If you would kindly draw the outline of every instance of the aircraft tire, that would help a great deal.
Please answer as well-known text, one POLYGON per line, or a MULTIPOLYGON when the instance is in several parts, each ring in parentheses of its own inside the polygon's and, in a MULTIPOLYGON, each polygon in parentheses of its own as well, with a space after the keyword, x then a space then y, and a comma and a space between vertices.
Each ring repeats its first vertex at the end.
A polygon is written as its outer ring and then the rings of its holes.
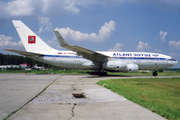
POLYGON ((153 76, 157 76, 158 75, 156 71, 154 71, 153 74, 153 76))

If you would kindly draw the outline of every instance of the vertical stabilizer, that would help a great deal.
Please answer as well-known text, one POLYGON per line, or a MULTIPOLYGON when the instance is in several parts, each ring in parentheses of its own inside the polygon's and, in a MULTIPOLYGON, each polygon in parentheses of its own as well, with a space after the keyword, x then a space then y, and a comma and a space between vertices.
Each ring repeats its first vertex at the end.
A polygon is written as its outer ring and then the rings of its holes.
POLYGON ((21 39, 24 46, 26 50, 26 51, 31 52, 46 51, 55 50, 48 45, 39 37, 31 30, 22 22, 18 20, 12 20, 13 23, 19 35, 20 39, 21 39))

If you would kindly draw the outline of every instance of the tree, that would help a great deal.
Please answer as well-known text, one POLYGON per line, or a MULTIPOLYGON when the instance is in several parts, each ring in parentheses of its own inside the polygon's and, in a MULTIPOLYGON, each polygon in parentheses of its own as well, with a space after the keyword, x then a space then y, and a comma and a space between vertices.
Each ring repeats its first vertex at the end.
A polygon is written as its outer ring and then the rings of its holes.
POLYGON ((163 69, 159 69, 158 72, 163 72, 165 70, 163 69))
POLYGON ((17 55, 11 55, 7 54, 9 55, 5 55, 1 53, 0 54, 0 65, 18 65, 23 63, 27 63, 31 65, 32 66, 34 66, 36 64, 39 66, 43 66, 47 68, 47 67, 51 68, 50 67, 52 68, 53 66, 43 63, 36 61, 28 57, 21 56, 17 55))

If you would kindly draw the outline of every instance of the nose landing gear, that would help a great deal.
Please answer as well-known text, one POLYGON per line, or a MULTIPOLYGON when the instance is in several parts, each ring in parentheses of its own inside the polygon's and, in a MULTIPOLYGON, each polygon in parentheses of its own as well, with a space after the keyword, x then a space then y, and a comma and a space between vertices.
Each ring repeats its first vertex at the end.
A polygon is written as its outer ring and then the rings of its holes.
POLYGON ((154 70, 152 75, 154 76, 157 76, 159 74, 155 71, 154 70))

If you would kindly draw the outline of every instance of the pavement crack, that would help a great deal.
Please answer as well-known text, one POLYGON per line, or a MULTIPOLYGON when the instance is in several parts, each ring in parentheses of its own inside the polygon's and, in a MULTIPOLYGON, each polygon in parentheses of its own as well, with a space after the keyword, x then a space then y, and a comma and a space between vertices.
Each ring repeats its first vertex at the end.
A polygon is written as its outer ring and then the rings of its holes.
POLYGON ((71 120, 74 116, 74 111, 76 104, 74 102, 74 105, 72 109, 72 117, 68 120, 71 120))
MULTIPOLYGON (((72 108, 72 115, 70 119, 68 120, 71 120, 74 116, 74 111, 76 104, 75 102, 74 105, 72 108)), ((71 86, 73 90, 74 91, 77 89, 73 86, 76 84, 74 84, 71 86)))

